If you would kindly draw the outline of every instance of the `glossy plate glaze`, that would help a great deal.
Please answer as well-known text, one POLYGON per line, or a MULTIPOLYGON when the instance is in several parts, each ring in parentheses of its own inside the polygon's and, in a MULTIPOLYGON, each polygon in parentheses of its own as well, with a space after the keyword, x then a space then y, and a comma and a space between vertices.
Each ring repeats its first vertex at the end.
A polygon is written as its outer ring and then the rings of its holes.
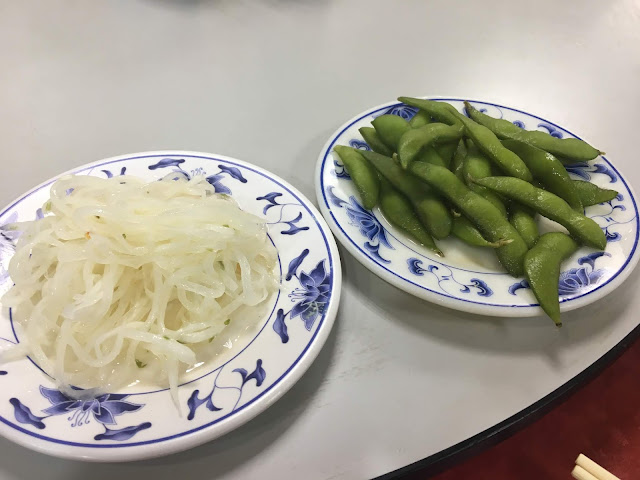
MULTIPOLYGON (((177 177, 204 175, 217 192, 232 195, 243 209, 267 219, 270 238, 278 250, 281 288, 269 301, 257 326, 229 339, 213 362, 192 371, 178 390, 180 410, 173 404, 168 390, 152 386, 137 386, 125 391, 112 392, 87 401, 74 401, 55 389, 55 382, 28 359, 2 364, 0 374, 0 434, 17 443, 47 454, 76 459, 102 461, 128 461, 164 455, 196 446, 219 436, 248 421, 275 401, 297 381, 315 359, 331 330, 338 308, 341 284, 340 258, 330 231, 313 205, 292 186, 266 171, 246 163, 223 156, 192 152, 169 151, 133 154, 100 161, 66 173, 97 176, 134 175, 152 180, 171 174, 177 177)), ((43 214, 40 208, 48 198, 52 179, 35 188, 0 212, 0 225, 22 220, 32 220, 43 214)), ((0 294, 12 286, 6 270, 18 234, 0 226, 0 294)), ((0 347, 20 342, 20 330, 13 324, 9 309, 3 307, 0 325, 0 347)))
MULTIPOLYGON (((339 241, 366 267, 391 284, 421 298, 453 309, 480 314, 510 317, 538 316, 542 312, 525 279, 511 277, 500 266, 492 250, 471 247, 452 237, 437 243, 445 254, 443 258, 416 244, 385 219, 377 207, 371 212, 363 208, 353 184, 337 156, 332 150, 335 145, 346 145, 362 149, 369 148, 358 131, 362 126, 370 126, 373 119, 381 114, 394 114, 410 120, 417 109, 397 102, 391 102, 363 112, 347 122, 332 135, 320 153, 316 170, 316 193, 320 209, 339 241)), ((604 252, 582 247, 563 264, 559 285, 561 311, 567 311, 592 303, 617 287, 630 273, 638 261, 638 209, 631 187, 614 165, 605 156, 566 167, 573 178, 590 181, 602 187, 618 190, 618 197, 607 203, 588 207, 584 213, 599 224, 606 234, 608 242, 604 252)), ((558 138, 579 138, 564 128, 537 116, 512 108, 481 101, 470 101, 476 108, 492 116, 509 120, 524 129, 545 131, 558 138)), ((541 218, 541 232, 563 229, 558 224, 541 218)), ((463 112, 463 98, 434 98, 450 103, 463 112)))

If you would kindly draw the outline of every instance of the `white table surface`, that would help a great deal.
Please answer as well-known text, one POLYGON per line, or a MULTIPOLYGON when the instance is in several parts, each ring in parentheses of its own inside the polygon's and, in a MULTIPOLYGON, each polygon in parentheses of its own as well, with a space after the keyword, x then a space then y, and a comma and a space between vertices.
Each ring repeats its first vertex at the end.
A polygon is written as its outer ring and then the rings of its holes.
MULTIPOLYGON (((405 95, 452 95, 494 101, 529 111, 565 126, 600 147, 640 192, 637 117, 640 105, 640 6, 637 0, 515 1, 253 0, 0 0, 0 203, 5 204, 24 191, 63 170, 109 156, 145 150, 186 149, 225 154, 257 164, 285 178, 314 200, 314 164, 325 139, 344 121, 368 107, 405 95)), ((0 439, 0 480, 27 479, 232 479, 365 478, 384 474, 446 448, 511 416, 572 378, 622 339, 637 323, 640 304, 638 272, 607 298, 587 308, 564 315, 564 329, 557 331, 548 319, 491 319, 437 308, 385 284, 342 250, 345 277, 341 309, 333 331, 314 365, 292 390, 255 420, 219 440, 184 453, 141 463, 99 466, 45 457, 0 439)))

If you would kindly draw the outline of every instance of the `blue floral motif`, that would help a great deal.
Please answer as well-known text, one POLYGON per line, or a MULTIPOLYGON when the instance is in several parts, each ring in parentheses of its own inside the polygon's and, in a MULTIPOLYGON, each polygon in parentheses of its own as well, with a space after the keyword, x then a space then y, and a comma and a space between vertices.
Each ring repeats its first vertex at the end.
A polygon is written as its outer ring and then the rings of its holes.
POLYGON ((334 159, 333 161, 334 167, 333 173, 334 173, 336 177, 341 178, 350 179, 351 177, 350 176, 345 169, 343 164, 334 159))
POLYGON ((396 115, 408 121, 417 113, 418 109, 414 107, 403 104, 395 105, 387 109, 378 115, 396 115))
POLYGON ((561 131, 556 127, 552 125, 545 123, 539 123, 537 128, 541 128, 544 129, 552 136, 556 138, 563 138, 563 135, 561 131))
POLYGON ((71 398, 58 390, 40 386, 39 390, 42 396, 48 400, 51 406, 41 410, 44 416, 37 416, 17 398, 11 398, 10 402, 14 409, 14 417, 18 422, 31 425, 38 429, 45 429, 46 425, 43 420, 53 416, 62 415, 70 415, 66 418, 71 422, 71 427, 78 427, 90 423, 91 417, 105 428, 105 432, 94 437, 95 440, 113 440, 122 441, 130 438, 140 431, 151 427, 151 423, 147 422, 134 426, 125 427, 121 429, 115 429, 107 427, 117 423, 116 417, 131 412, 139 411, 144 405, 132 403, 125 400, 129 395, 125 394, 105 394, 84 400, 71 398))
POLYGON ((233 386, 222 386, 218 385, 218 379, 225 366, 219 369, 210 392, 200 399, 199 394, 199 389, 194 390, 187 401, 187 405, 189 410, 188 420, 194 420, 197 409, 204 404, 208 410, 214 412, 223 410, 224 409, 215 405, 213 399, 215 393, 220 390, 236 390, 238 393, 238 397, 234 405, 231 409, 230 413, 236 409, 241 399, 243 390, 246 384, 251 380, 255 380, 256 387, 261 387, 266 377, 266 373, 262 365, 262 359, 258 359, 254 370, 249 374, 245 368, 237 368, 232 371, 241 375, 242 381, 239 387, 233 386))
POLYGON ((363 244, 365 248, 371 256, 384 263, 390 263, 390 261, 382 257, 379 252, 381 245, 394 250, 389 241, 388 242, 386 231, 375 215, 361 206, 354 196, 351 195, 348 202, 339 198, 333 191, 334 187, 330 185, 327 189, 327 194, 331 202, 338 207, 345 208, 346 212, 351 224, 358 227, 361 234, 369 240, 363 244))
POLYGON ((93 438, 97 441, 104 440, 124 441, 131 438, 139 432, 149 428, 153 425, 149 422, 144 422, 136 426, 131 426, 125 427, 121 429, 111 429, 105 426, 105 432, 97 435, 93 438))
POLYGON ((520 120, 516 120, 512 122, 512 123, 522 129, 525 129, 525 123, 520 120))
POLYGON ((577 263, 584 266, 577 268, 573 268, 560 274, 559 281, 559 295, 562 296, 578 294, 593 285, 597 285, 603 277, 607 273, 607 269, 595 269, 595 263, 596 259, 602 256, 610 256, 610 254, 603 252, 596 252, 579 259, 577 263))
POLYGON ((292 319, 299 317, 303 322, 307 331, 311 331, 318 317, 324 313, 329 296, 331 277, 330 273, 326 271, 325 260, 319 261, 309 273, 299 269, 309 253, 309 249, 305 249, 289 263, 285 280, 289 281, 295 277, 301 286, 296 288, 288 296, 295 304, 286 314, 284 309, 279 309, 276 314, 276 318, 273 325, 273 329, 281 339, 282 343, 287 343, 289 339, 286 317, 292 319))
POLYGON ((41 411, 51 416, 63 414, 71 414, 68 419, 73 427, 79 426, 89 423, 91 415, 97 422, 108 425, 115 425, 117 422, 115 417, 129 412, 133 412, 141 409, 144 405, 131 403, 124 400, 130 395, 122 394, 105 394, 86 400, 80 400, 69 397, 58 390, 46 388, 40 385, 40 393, 53 405, 41 411))
POLYGON ((303 218, 302 212, 298 210, 298 215, 294 217, 288 215, 288 220, 284 217, 286 207, 291 206, 301 210, 301 205, 297 203, 279 203, 278 199, 282 196, 282 193, 276 192, 271 192, 256 198, 257 201, 266 201, 267 203, 263 209, 263 214, 266 215, 269 210, 275 207, 279 210, 279 218, 275 221, 267 222, 268 225, 272 225, 283 224, 289 227, 280 231, 281 234, 288 235, 294 235, 302 231, 310 230, 308 226, 298 224, 303 218))
POLYGON ((422 266, 422 260, 412 257, 407 260, 408 269, 413 274, 419 276, 423 276, 425 272, 429 273, 435 276, 438 282, 439 288, 445 293, 449 294, 444 285, 451 285, 451 282, 457 286, 456 288, 462 293, 472 293, 472 288, 476 289, 475 293, 479 296, 486 297, 492 296, 494 292, 485 281, 477 278, 471 278, 469 284, 462 283, 455 279, 452 270, 448 267, 444 265, 439 266, 431 264, 424 268, 422 266))
MULTIPOLYGON (((247 183, 247 179, 242 174, 240 170, 236 167, 229 166, 222 164, 218 165, 219 172, 215 174, 206 177, 207 182, 212 185, 216 193, 230 195, 232 194, 231 188, 221 182, 228 177, 234 179, 242 183, 247 183)), ((175 175, 172 179, 177 180, 181 178, 188 180, 193 177, 190 173, 182 168, 186 159, 166 158, 148 166, 148 170, 153 170, 165 168, 171 168, 175 175)), ((196 174, 205 173, 203 169, 197 169, 196 174)))
MULTIPOLYGON (((109 170, 104 169, 106 170, 101 170, 106 176, 107 178, 111 178, 114 176, 112 172, 109 170)), ((122 176, 126 174, 126 167, 122 167, 120 170, 120 172, 119 176, 122 176)))
POLYGON ((369 151, 371 150, 367 143, 365 141, 357 139, 352 139, 349 141, 349 145, 353 148, 361 150, 369 151))
MULTIPOLYGON (((577 263, 582 266, 578 268, 573 268, 563 272, 560 274, 558 284, 559 296, 577 295, 589 288, 600 283, 608 271, 605 269, 596 269, 595 264, 597 259, 603 257, 612 257, 608 252, 594 252, 578 259, 577 263)), ((512 284, 507 291, 514 296, 519 289, 530 289, 530 284, 524 279, 519 282, 512 284)))
POLYGON ((586 181, 591 180, 591 174, 598 174, 596 173, 607 175, 610 179, 610 183, 616 183, 618 180, 618 174, 606 164, 600 163, 591 164, 587 162, 578 162, 576 163, 564 165, 569 174, 570 172, 586 181))
POLYGON ((635 219, 636 215, 625 221, 623 221, 615 215, 616 210, 622 212, 626 211, 626 205, 615 203, 613 202, 621 202, 624 198, 622 194, 618 194, 615 198, 610 201, 603 204, 609 206, 609 211, 605 212, 606 213, 590 216, 594 220, 598 219, 599 223, 605 234, 608 242, 616 242, 621 240, 622 238, 621 234, 612 230, 612 227, 629 223, 635 219), (604 227, 602 224, 604 221, 604 227))

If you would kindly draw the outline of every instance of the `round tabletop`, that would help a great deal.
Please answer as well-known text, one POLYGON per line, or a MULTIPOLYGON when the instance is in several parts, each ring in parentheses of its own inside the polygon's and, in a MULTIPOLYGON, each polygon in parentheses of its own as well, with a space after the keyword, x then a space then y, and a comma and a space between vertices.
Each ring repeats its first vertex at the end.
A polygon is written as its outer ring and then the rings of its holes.
MULTIPOLYGON (((0 81, 0 144, 3 148, 0 201, 3 205, 46 179, 81 164, 129 152, 172 149, 203 151, 236 157, 274 172, 314 200, 314 168, 319 152, 333 130, 357 113, 402 95, 430 95, 472 98, 512 106, 552 120, 602 148, 637 191, 640 184, 634 116, 640 104, 640 8, 634 0, 569 2, 488 0, 484 2, 351 0, 288 1, 284 0, 119 0, 96 2, 22 0, 0 3, 0 41, 3 65, 0 81)), ((369 478, 384 475, 445 450, 498 425, 570 382, 623 340, 638 324, 640 273, 636 270, 619 289, 592 305, 564 314, 561 331, 543 317, 517 319, 484 317, 448 310, 412 297, 380 280, 341 248, 344 278, 341 305, 335 326, 318 358, 300 381, 273 406, 247 424, 217 440, 187 452, 143 462, 100 466, 46 457, 0 439, 0 480, 89 478, 96 480, 152 478, 166 480, 188 473, 188 478, 259 479, 369 478)))

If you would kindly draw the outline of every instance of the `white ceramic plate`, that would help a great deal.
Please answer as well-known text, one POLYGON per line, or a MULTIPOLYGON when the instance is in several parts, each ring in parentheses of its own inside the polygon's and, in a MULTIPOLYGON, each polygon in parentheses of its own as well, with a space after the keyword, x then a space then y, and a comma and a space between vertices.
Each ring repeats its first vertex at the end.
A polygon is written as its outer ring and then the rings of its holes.
MULTIPOLYGON (((492 251, 468 246, 453 237, 437 243, 446 255, 443 259, 413 242, 385 220, 378 208, 368 212, 360 205, 356 190, 333 150, 334 145, 346 145, 363 149, 369 149, 357 129, 370 125, 374 118, 383 114, 394 114, 410 119, 417 110, 395 101, 363 112, 347 122, 332 135, 320 153, 316 170, 316 193, 320 209, 337 238, 363 265, 388 282, 414 295, 441 305, 466 312, 507 317, 540 315, 542 311, 524 279, 511 277, 501 267, 492 251)), ((591 161, 574 165, 568 169, 572 177, 590 181, 602 187, 617 190, 620 195, 611 202, 586 208, 585 214, 595 220, 605 231, 608 241, 605 253, 583 247, 564 263, 560 281, 561 311, 568 311, 592 303, 618 286, 630 273, 638 261, 638 211, 634 195, 628 183, 612 163, 603 156, 591 161)), ((516 109, 481 101, 471 101, 474 106, 489 115, 510 120, 523 128, 543 130, 559 138, 576 137, 571 132, 549 121, 516 109)), ((435 98, 449 102, 463 112, 463 98, 435 98)), ((546 220, 541 224, 541 231, 562 229, 556 224, 546 220)))
MULTIPOLYGON (((179 388, 181 414, 172 402, 168 390, 150 386, 110 393, 89 401, 73 401, 56 390, 54 382, 29 359, 0 365, 0 434, 21 445, 55 456, 95 461, 126 461, 164 455, 196 446, 219 436, 248 421, 275 401, 297 381, 317 356, 333 325, 339 302, 341 283, 340 259, 330 231, 313 205, 292 186, 263 169, 223 156, 192 152, 170 151, 141 153, 112 158, 81 167, 69 173, 98 176, 133 175, 154 180, 173 172, 178 176, 205 175, 218 192, 231 194, 244 210, 266 218, 269 224, 269 236, 278 250, 282 289, 272 297, 258 326, 220 354, 212 364, 194 371, 179 388)), ((47 199, 52 179, 35 188, 0 212, 0 225, 19 220, 30 220, 41 214, 40 208, 47 199)), ((13 251, 15 233, 0 227, 0 294, 12 285, 5 269, 13 251)), ((20 342, 20 331, 14 328, 8 309, 3 308, 0 326, 0 345, 20 342)))

